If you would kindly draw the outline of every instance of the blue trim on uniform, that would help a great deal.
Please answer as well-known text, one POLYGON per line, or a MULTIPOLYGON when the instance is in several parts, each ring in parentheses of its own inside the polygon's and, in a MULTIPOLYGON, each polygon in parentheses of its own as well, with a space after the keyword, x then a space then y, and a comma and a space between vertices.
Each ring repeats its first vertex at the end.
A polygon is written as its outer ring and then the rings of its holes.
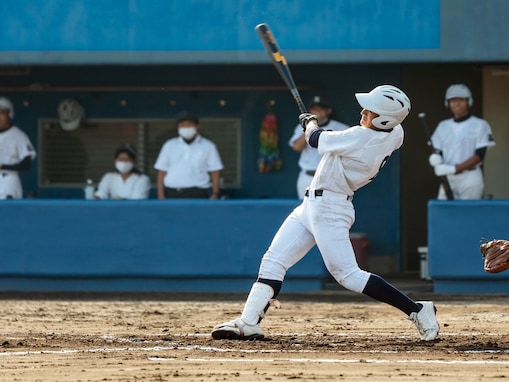
POLYGON ((311 147, 317 148, 318 146, 318 142, 320 134, 325 130, 321 129, 317 129, 317 130, 313 132, 309 138, 308 143, 311 147))

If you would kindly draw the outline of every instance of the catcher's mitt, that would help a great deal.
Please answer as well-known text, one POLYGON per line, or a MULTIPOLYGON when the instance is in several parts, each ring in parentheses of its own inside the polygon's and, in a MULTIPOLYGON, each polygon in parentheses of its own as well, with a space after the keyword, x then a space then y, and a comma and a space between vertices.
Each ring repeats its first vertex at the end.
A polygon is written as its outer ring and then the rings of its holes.
POLYGON ((509 268, 509 241, 505 240, 495 239, 496 240, 487 241, 480 245, 480 250, 484 260, 484 270, 489 273, 498 273, 503 271, 509 268))

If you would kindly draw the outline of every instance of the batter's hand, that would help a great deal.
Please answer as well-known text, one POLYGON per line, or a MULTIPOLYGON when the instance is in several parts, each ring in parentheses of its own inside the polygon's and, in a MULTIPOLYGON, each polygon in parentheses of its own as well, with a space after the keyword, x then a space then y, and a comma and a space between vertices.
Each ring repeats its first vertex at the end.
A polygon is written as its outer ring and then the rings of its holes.
POLYGON ((435 176, 439 176, 452 175, 456 173, 456 169, 455 165, 443 164, 439 164, 434 167, 435 176))
POLYGON ((434 167, 438 165, 443 163, 443 159, 441 155, 436 153, 434 153, 430 155, 428 159, 429 163, 432 167, 434 167))
POLYGON ((303 113, 299 115, 299 120, 304 132, 306 131, 307 125, 311 120, 315 120, 318 124, 318 120, 317 116, 310 113, 303 113))

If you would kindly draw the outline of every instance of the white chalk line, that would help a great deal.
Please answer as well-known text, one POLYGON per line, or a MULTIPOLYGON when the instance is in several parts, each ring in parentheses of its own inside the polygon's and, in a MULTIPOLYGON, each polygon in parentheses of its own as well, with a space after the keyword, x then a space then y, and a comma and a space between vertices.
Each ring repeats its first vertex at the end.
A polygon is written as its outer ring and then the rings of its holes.
MULTIPOLYGON (((414 363, 419 364, 444 364, 485 365, 509 365, 509 361, 474 360, 470 361, 460 360, 452 360, 448 361, 440 360, 428 360, 414 359, 400 360, 378 359, 329 359, 285 358, 270 359, 252 358, 247 359, 223 358, 185 358, 185 362, 212 362, 216 363, 239 362, 248 362, 271 363, 277 362, 302 363, 380 363, 399 364, 403 363, 408 364, 414 363)), ((149 357, 148 360, 153 361, 178 361, 178 358, 169 358, 149 357)))
MULTIPOLYGON (((52 350, 30 351, 16 351, 0 352, 0 357, 54 354, 103 353, 144 352, 177 351, 200 351, 216 353, 233 353, 260 354, 281 353, 281 349, 230 349, 219 348, 208 346, 178 346, 173 346, 135 347, 120 347, 85 349, 68 349, 52 350)), ((467 364, 476 363, 485 364, 489 363, 498 364, 505 364, 509 365, 509 361, 455 361, 423 360, 399 360, 395 361, 385 360, 381 360, 387 362, 394 362, 403 363, 407 362, 422 363, 442 363, 467 364)), ((373 350, 352 350, 346 351, 342 350, 333 352, 337 354, 397 354, 426 353, 426 351, 409 351, 373 350)), ((509 354, 509 350, 505 349, 499 350, 466 351, 462 353, 475 354, 509 354)), ((286 353, 302 354, 307 353, 322 353, 321 351, 313 350, 295 350, 290 349, 283 351, 286 353)), ((361 362, 365 360, 340 360, 334 359, 319 361, 304 359, 309 362, 361 362)), ((189 361, 193 360, 197 362, 214 362, 221 359, 216 358, 185 358, 189 361)), ((167 361, 176 360, 177 358, 169 358, 149 357, 148 360, 156 360, 167 361)), ((226 358, 223 362, 235 362, 235 359, 226 358)), ((287 359, 288 362, 298 362, 299 359, 287 359)), ((260 362, 269 362, 271 360, 260 359, 260 362)), ((248 361, 257 362, 255 358, 248 361)), ((379 362, 380 360, 372 360, 372 362, 379 362)), ((284 360, 278 357, 277 361, 284 360)))

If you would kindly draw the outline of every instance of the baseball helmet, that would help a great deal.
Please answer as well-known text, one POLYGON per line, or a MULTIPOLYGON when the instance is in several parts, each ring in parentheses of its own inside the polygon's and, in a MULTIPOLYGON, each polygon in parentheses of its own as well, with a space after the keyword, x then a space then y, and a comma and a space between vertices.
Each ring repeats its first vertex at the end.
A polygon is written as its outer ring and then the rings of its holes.
POLYGON ((308 109, 310 109, 314 106, 318 106, 326 109, 331 108, 332 108, 332 105, 330 101, 324 97, 317 95, 313 97, 308 104, 308 109))
POLYGON ((392 129, 403 121, 411 110, 411 104, 409 99, 403 91, 392 85, 382 85, 375 88, 368 93, 356 93, 355 95, 359 104, 364 108, 379 115, 371 121, 375 127, 386 130, 392 129))
POLYGON ((14 110, 12 102, 7 98, 5 97, 0 97, 0 109, 3 110, 9 110, 9 118, 12 119, 14 118, 14 110))
POLYGON ((473 103, 473 98, 470 90, 466 85, 462 84, 452 84, 454 85, 450 85, 446 91, 445 96, 445 106, 449 108, 449 100, 453 98, 463 98, 468 99, 468 103, 469 107, 472 107, 473 103))
POLYGON ((58 106, 58 116, 60 124, 63 130, 69 131, 74 130, 78 128, 82 118, 84 117, 84 110, 82 106, 76 100, 72 99, 63 99, 58 106))

